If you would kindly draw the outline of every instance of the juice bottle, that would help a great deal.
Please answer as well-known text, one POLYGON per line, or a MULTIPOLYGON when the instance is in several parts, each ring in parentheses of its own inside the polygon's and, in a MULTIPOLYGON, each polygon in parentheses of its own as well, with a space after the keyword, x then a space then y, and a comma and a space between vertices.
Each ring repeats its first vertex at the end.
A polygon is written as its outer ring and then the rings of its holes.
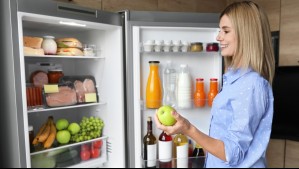
POLYGON ((204 89, 204 79, 202 78, 197 78, 196 81, 196 90, 194 94, 194 106, 197 107, 204 107, 205 105, 206 99, 206 95, 204 89))
POLYGON ((150 72, 148 78, 146 90, 146 107, 151 109, 158 108, 161 106, 162 102, 162 88, 159 73, 159 61, 149 61, 150 68, 150 72))
POLYGON ((214 78, 211 78, 210 81, 210 90, 208 94, 208 104, 211 108, 214 99, 218 93, 218 79, 214 78))

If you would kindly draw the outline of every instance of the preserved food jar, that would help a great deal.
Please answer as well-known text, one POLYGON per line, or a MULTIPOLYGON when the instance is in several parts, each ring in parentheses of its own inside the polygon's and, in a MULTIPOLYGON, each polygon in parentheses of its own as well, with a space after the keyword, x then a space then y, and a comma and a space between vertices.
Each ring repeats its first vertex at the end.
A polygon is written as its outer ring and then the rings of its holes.
POLYGON ((205 106, 206 98, 204 88, 204 79, 202 78, 197 78, 196 81, 196 90, 194 94, 194 106, 197 107, 203 107, 205 106))
POLYGON ((218 79, 214 78, 211 78, 210 81, 210 89, 208 95, 208 104, 211 108, 214 99, 218 93, 218 79))
POLYGON ((218 51, 219 50, 219 46, 218 43, 208 43, 206 47, 206 51, 209 52, 218 51))
POLYGON ((64 74, 62 70, 63 69, 51 69, 53 70, 49 70, 48 73, 48 79, 50 84, 55 84, 59 83, 59 79, 64 76, 64 74))
POLYGON ((191 52, 201 52, 203 49, 203 44, 201 42, 197 42, 195 43, 191 43, 191 52))
POLYGON ((150 68, 150 72, 148 78, 146 90, 146 107, 149 108, 153 109, 158 108, 162 105, 162 89, 161 82, 159 74, 159 61, 149 61, 150 68))
POLYGON ((45 36, 43 37, 44 39, 42 43, 42 48, 44 49, 45 55, 56 55, 57 51, 57 44, 54 39, 56 38, 53 36, 45 36))

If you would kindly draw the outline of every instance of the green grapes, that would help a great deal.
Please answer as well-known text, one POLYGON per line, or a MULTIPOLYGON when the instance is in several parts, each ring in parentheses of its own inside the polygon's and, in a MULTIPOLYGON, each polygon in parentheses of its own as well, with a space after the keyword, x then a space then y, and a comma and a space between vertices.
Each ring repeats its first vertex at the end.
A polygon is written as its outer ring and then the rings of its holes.
POLYGON ((72 136, 71 139, 72 142, 80 142, 89 140, 101 137, 102 133, 102 130, 104 126, 104 124, 103 120, 97 117, 94 117, 92 116, 88 118, 87 117, 83 117, 79 125, 80 125, 81 129, 80 132, 72 136))

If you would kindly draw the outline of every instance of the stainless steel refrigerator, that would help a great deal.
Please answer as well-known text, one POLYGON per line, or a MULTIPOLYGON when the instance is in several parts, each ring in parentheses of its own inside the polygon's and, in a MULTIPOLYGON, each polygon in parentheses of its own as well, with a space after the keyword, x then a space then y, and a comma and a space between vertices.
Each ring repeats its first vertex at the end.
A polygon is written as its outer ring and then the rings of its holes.
MULTIPOLYGON (((218 31, 218 14, 206 13, 183 13, 127 11, 116 13, 106 12, 48 0, 11 0, 9 1, 1 1, 1 58, 2 76, 1 129, 2 137, 1 152, 6 152, 6 155, 1 157, 1 166, 14 167, 32 167, 32 159, 36 156, 47 158, 51 155, 55 167, 55 156, 62 149, 79 149, 77 156, 80 156, 80 147, 85 144, 90 144, 95 141, 102 140, 101 156, 86 161, 80 160, 66 167, 143 167, 142 151, 143 137, 146 132, 146 117, 154 115, 156 109, 149 109, 145 107, 146 84, 149 71, 148 62, 152 60, 160 60, 160 72, 161 76, 168 60, 172 60, 174 67, 178 70, 180 64, 187 64, 194 84, 197 77, 205 78, 205 91, 209 92, 209 78, 218 78, 221 87, 222 61, 219 51, 209 52, 205 49, 207 44, 216 42, 216 38, 218 31), (45 69, 42 65, 61 65, 65 76, 83 76, 90 75, 95 78, 98 100, 92 103, 52 108, 45 106, 37 108, 31 108, 27 107, 26 86, 31 84, 30 77, 35 70, 45 69), (35 135, 45 119, 50 116, 54 116, 54 120, 65 118, 72 122, 80 122, 84 116, 88 117, 93 116, 101 118, 105 124, 101 137, 86 141, 57 146, 37 151, 30 151, 29 130, 29 125, 33 126, 35 135), (93 44, 97 46, 95 56, 24 55, 23 36, 42 37, 49 34, 55 38, 72 37, 79 39, 84 44, 93 44), (144 50, 144 42, 163 40, 194 42, 203 42, 203 48, 202 52, 163 51, 157 52, 144 50)), ((204 132, 208 134, 210 118, 210 107, 206 106, 202 108, 177 109, 179 112, 204 132)), ((161 131, 154 128, 154 133, 157 138, 161 131)))

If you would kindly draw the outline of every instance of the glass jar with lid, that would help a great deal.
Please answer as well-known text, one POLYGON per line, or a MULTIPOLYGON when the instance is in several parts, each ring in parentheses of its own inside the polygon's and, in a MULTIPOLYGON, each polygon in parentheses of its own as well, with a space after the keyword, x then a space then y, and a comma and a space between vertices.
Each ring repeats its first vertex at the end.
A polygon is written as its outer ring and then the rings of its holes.
POLYGON ((64 76, 63 70, 60 68, 53 68, 55 69, 50 69, 48 72, 48 79, 50 84, 57 84, 59 83, 59 79, 64 76))
POLYGON ((191 52, 199 52, 203 51, 203 43, 199 42, 194 42, 196 43, 191 43, 191 52))

